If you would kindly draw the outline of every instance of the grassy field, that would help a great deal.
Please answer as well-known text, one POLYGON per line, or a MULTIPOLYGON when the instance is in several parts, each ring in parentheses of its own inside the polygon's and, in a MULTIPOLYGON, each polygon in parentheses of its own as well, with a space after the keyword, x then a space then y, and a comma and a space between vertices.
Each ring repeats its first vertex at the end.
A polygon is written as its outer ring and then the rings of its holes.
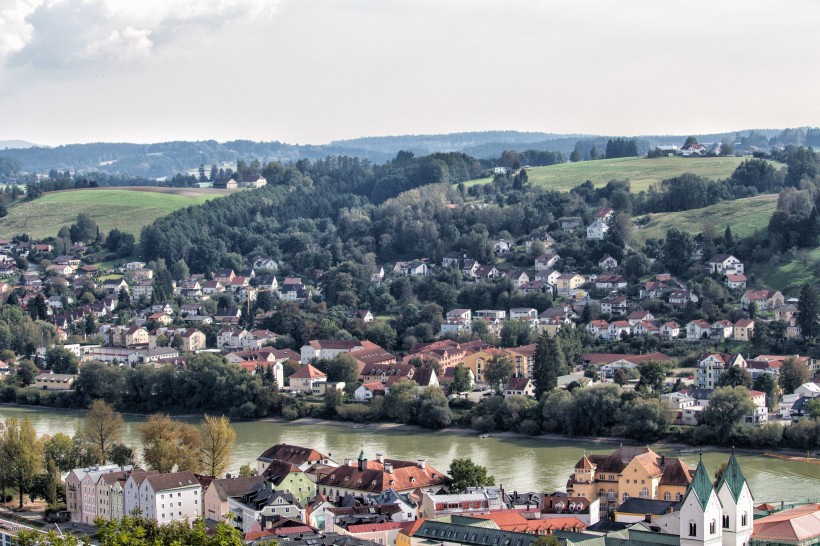
POLYGON ((130 187, 74 190, 49 193, 33 201, 20 203, 9 207, 8 215, 0 220, 0 237, 7 238, 17 234, 26 233, 34 238, 55 236, 61 228, 74 222, 79 213, 87 213, 93 217, 102 231, 107 232, 115 228, 138 236, 142 227, 165 215, 181 208, 202 203, 208 200, 228 194, 232 190, 217 190, 211 189, 130 187))
MULTIPOLYGON (((693 234, 701 233, 705 225, 710 224, 714 226, 718 234, 722 234, 727 225, 731 227, 734 237, 745 237, 750 235, 756 230, 766 229, 770 218, 776 208, 778 195, 761 195, 754 197, 724 202, 704 208, 680 212, 648 214, 649 222, 634 231, 636 242, 643 244, 648 238, 663 238, 669 228, 676 227, 693 234)), ((637 224, 646 217, 635 218, 637 224)))
POLYGON ((752 272, 758 283, 764 286, 783 291, 786 296, 798 296, 803 284, 815 283, 820 269, 820 248, 799 250, 795 255, 787 253, 776 263, 755 263, 752 272))
MULTIPOLYGON (((637 158, 624 158, 568 163, 543 167, 534 167, 528 170, 528 178, 531 183, 546 189, 566 191, 588 180, 592 181, 597 188, 603 186, 611 180, 630 180, 632 192, 639 192, 662 180, 686 173, 691 173, 712 179, 727 178, 745 158, 727 157, 698 157, 694 158, 674 157, 664 157, 655 159, 637 158)), ((492 182, 491 177, 467 182, 466 186, 492 182)))

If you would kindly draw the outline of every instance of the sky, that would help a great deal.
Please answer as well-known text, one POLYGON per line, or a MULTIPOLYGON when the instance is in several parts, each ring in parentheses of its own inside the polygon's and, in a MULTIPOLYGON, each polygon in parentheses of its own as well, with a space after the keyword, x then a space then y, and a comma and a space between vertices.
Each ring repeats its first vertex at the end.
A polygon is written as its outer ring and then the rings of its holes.
POLYGON ((462 131, 510 130, 617 135, 706 133, 747 129, 820 125, 820 31, 820 1, 729 0, 692 4, 654 0, 207 0, 0 0, 0 140, 21 139, 46 145, 102 141, 152 142, 173 140, 242 139, 320 144, 338 139, 397 134, 435 134, 462 131))

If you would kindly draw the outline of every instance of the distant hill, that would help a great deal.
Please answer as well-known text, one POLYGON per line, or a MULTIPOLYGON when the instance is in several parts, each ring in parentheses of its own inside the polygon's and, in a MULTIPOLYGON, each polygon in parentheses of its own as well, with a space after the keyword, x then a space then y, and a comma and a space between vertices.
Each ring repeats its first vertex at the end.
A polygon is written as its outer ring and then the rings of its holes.
POLYGON ((22 140, 0 140, 0 151, 7 149, 21 149, 35 147, 39 146, 39 145, 29 142, 22 140))
MULTIPOLYGON (((0 155, 17 159, 22 170, 28 172, 47 173, 51 170, 89 172, 102 172, 148 178, 162 178, 196 169, 202 162, 207 166, 245 160, 294 162, 304 158, 313 160, 333 155, 343 155, 363 158, 375 163, 390 161, 402 149, 418 155, 452 151, 465 153, 479 159, 498 158, 504 150, 537 150, 570 153, 577 147, 585 154, 594 146, 602 153, 610 136, 508 131, 488 131, 430 135, 409 135, 370 137, 336 141, 322 145, 296 145, 276 141, 266 142, 238 140, 219 143, 213 140, 195 141, 175 141, 149 144, 115 143, 72 144, 53 147, 33 147, 3 150, 0 140, 0 155)), ((820 132, 810 133, 804 128, 795 130, 754 130, 759 141, 765 143, 774 138, 790 138, 779 142, 801 144, 820 139, 820 132)), ((681 145, 688 135, 649 135, 635 137, 640 154, 658 145, 681 145)), ((725 139, 734 141, 737 135, 751 131, 746 130, 714 134, 693 135, 702 143, 720 142, 725 139)))

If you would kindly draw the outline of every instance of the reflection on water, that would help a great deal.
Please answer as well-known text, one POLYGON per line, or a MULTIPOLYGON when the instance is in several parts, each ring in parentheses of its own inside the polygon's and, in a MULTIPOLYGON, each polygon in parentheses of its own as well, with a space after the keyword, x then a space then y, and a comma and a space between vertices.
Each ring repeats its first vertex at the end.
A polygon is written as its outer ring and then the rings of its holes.
MULTIPOLYGON (((565 490, 567 480, 582 453, 609 453, 618 446, 613 443, 568 442, 530 438, 508 438, 496 437, 483 439, 470 435, 431 432, 419 433, 369 430, 326 425, 260 422, 235 422, 237 436, 231 470, 236 471, 241 464, 253 463, 258 455, 273 444, 282 443, 309 446, 328 454, 340 463, 345 458, 355 459, 362 449, 370 459, 379 451, 389 458, 412 460, 423 457, 434 467, 445 472, 453 458, 469 457, 478 464, 485 466, 506 489, 518 491, 546 491, 565 490)), ((820 465, 790 462, 758 456, 738 454, 738 459, 757 501, 801 500, 820 497, 820 465)), ((0 406, 0 419, 29 417, 39 434, 74 433, 83 418, 81 413, 0 406)), ((139 445, 139 426, 145 418, 125 416, 124 443, 139 445)), ((709 451, 703 454, 704 462, 711 473, 729 457, 727 453, 709 451)), ((699 454, 689 453, 682 456, 692 466, 697 464, 699 454)), ((660 453, 678 457, 675 451, 656 449, 660 453)))

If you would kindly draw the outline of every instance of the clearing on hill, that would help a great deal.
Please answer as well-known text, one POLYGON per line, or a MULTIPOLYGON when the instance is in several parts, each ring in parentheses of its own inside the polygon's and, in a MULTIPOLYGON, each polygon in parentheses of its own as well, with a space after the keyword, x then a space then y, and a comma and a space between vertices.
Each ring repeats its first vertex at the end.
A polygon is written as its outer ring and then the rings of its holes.
POLYGON ((755 230, 765 230, 777 205, 778 195, 765 194, 753 197, 723 202, 703 208, 679 212, 655 213, 635 218, 636 227, 634 234, 635 241, 642 244, 649 238, 661 239, 665 237, 668 229, 674 227, 688 232, 694 235, 701 233, 706 225, 712 225, 718 235, 722 235, 726 227, 730 225, 734 237, 745 237, 753 234, 755 230), (646 223, 640 224, 648 219, 646 223))
MULTIPOLYGON (((527 170, 529 183, 549 190, 568 191, 590 179, 596 187, 604 186, 611 180, 630 180, 632 192, 639 192, 662 180, 678 176, 685 173, 691 173, 710 179, 728 178, 740 163, 750 158, 746 157, 680 157, 676 156, 651 159, 643 158, 623 158, 567 163, 542 167, 533 167, 527 170)), ((464 183, 468 186, 492 182, 492 178, 485 178, 464 183)))
POLYGON ((36 239, 57 235, 60 229, 73 223, 79 213, 88 213, 96 222, 104 234, 115 228, 139 236, 142 227, 151 223, 158 218, 179 209, 229 194, 233 190, 223 190, 192 188, 141 187, 123 187, 119 188, 96 188, 50 192, 33 201, 25 201, 9 207, 7 216, 0 219, 0 237, 7 238, 24 233, 36 239))

